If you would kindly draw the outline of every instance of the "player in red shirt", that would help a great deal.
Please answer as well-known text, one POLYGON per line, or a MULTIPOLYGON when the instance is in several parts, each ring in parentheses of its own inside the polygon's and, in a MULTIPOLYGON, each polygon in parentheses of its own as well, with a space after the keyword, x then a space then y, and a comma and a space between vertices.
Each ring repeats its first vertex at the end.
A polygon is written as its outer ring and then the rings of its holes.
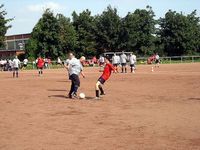
POLYGON ((43 73, 44 61, 44 59, 42 59, 39 55, 39 58, 37 60, 37 66, 39 74, 40 77, 43 73))
POLYGON ((96 83, 96 88, 95 86, 96 92, 96 99, 100 99, 100 95, 105 95, 105 93, 102 87, 102 86, 105 82, 105 81, 109 79, 110 76, 113 71, 116 72, 115 68, 114 67, 110 62, 107 57, 106 59, 105 57, 105 61, 106 65, 105 65, 103 73, 100 77, 96 83), (100 94, 99 92, 100 89, 100 94))

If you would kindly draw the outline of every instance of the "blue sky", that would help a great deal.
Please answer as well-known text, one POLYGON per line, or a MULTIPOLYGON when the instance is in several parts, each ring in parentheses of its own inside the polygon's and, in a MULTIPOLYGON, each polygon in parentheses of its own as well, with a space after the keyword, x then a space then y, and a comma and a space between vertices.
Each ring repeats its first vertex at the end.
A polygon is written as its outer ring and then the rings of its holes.
POLYGON ((147 5, 150 5, 155 13, 156 18, 163 17, 169 9, 179 12, 183 12, 185 15, 191 12, 196 9, 197 10, 197 14, 200 18, 200 0, 0 0, 0 4, 4 4, 4 8, 8 14, 7 14, 6 18, 13 18, 15 19, 11 22, 12 28, 8 30, 7 35, 19 34, 26 33, 30 33, 37 22, 42 15, 44 9, 48 7, 56 13, 61 13, 67 17, 71 17, 71 15, 74 10, 78 13, 82 12, 83 10, 88 9, 92 12, 92 15, 101 14, 105 10, 108 5, 111 5, 112 7, 116 7, 120 16, 123 17, 129 12, 134 12, 135 9, 145 9, 147 5))

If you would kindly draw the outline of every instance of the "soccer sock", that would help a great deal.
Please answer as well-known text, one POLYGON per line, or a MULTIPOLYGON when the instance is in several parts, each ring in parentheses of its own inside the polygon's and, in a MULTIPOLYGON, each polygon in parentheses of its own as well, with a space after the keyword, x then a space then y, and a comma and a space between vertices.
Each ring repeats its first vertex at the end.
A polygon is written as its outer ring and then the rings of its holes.
POLYGON ((99 94, 99 90, 96 90, 96 97, 100 97, 99 94))
POLYGON ((43 74, 43 71, 41 69, 41 74, 43 74))
POLYGON ((127 68, 125 68, 125 74, 127 72, 127 68))
POLYGON ((18 79, 18 72, 16 72, 16 76, 18 79))
POLYGON ((13 72, 13 79, 15 76, 15 72, 13 72))
POLYGON ((102 86, 99 86, 100 91, 101 93, 100 92, 101 95, 104 94, 104 90, 103 90, 102 86))
POLYGON ((124 68, 122 66, 122 74, 124 72, 124 68))
POLYGON ((133 72, 133 68, 131 66, 131 72, 133 72))

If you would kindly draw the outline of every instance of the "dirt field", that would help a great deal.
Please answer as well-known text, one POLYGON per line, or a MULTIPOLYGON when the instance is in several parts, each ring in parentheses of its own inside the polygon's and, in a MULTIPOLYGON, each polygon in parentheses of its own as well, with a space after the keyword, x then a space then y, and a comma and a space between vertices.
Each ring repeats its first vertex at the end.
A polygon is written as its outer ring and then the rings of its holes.
POLYGON ((182 64, 162 65, 152 73, 151 66, 138 65, 136 74, 126 73, 128 74, 113 74, 109 80, 105 83, 104 88, 107 94, 100 100, 96 100, 92 99, 95 93, 94 89, 96 81, 101 74, 97 68, 85 68, 86 79, 81 78, 81 86, 78 92, 83 92, 87 95, 87 100, 71 100, 66 98, 71 83, 67 79, 67 75, 65 69, 49 70, 45 70, 42 77, 37 76, 37 71, 21 71, 19 79, 12 79, 12 72, 0 72, 0 149, 3 150, 169 150, 200 150, 200 63, 195 64, 182 64))

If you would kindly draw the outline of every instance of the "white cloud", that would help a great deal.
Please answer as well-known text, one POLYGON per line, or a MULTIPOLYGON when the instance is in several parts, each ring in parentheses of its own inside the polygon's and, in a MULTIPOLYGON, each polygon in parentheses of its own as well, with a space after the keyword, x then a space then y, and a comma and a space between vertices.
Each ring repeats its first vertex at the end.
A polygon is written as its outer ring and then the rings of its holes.
POLYGON ((38 4, 30 5, 27 7, 28 11, 33 12, 42 12, 46 9, 49 8, 54 11, 57 11, 65 9, 64 8, 64 7, 57 3, 53 2, 45 2, 47 3, 38 4))

